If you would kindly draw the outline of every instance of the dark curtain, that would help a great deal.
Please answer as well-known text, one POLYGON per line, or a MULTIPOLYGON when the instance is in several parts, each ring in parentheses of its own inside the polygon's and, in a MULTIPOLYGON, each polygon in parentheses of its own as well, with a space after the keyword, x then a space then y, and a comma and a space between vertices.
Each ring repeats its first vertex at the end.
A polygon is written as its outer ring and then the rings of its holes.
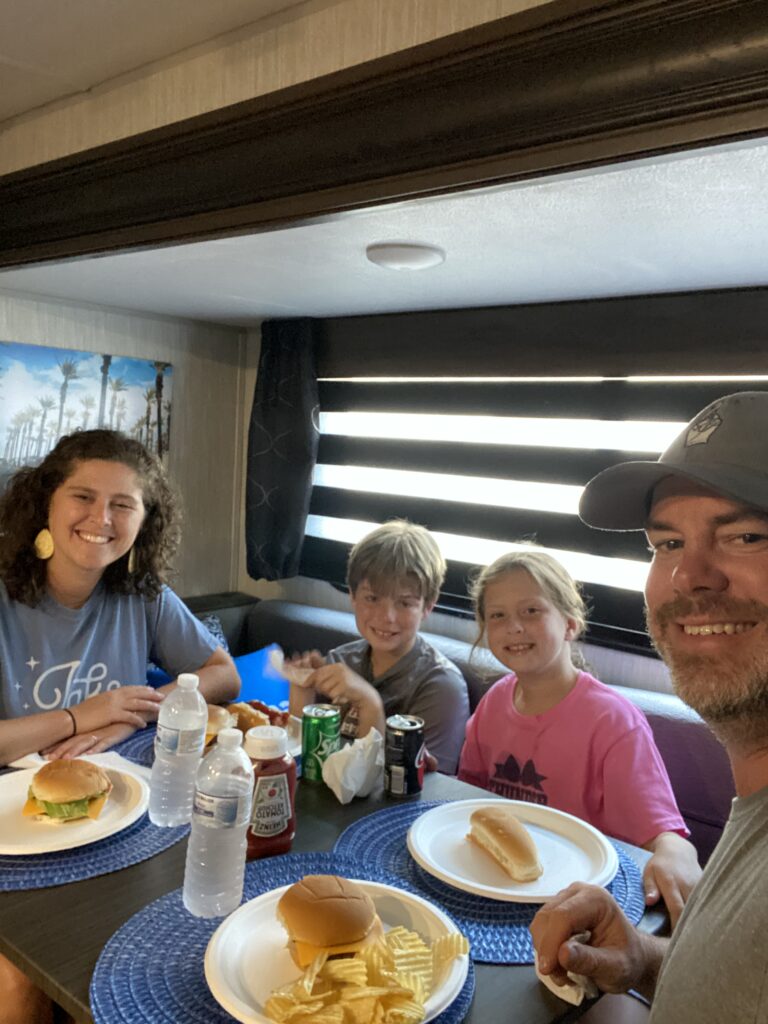
POLYGON ((317 456, 319 403, 315 355, 315 334, 320 329, 317 320, 299 319, 266 321, 262 326, 262 344, 249 432, 246 502, 246 528, 247 569, 251 578, 273 580, 297 575, 312 485, 312 475, 317 456))

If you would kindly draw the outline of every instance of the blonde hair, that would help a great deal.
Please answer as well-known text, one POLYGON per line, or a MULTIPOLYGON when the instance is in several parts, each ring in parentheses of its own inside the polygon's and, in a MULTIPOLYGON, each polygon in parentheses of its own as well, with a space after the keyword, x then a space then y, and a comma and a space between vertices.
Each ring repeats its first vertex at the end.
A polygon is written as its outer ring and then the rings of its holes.
MULTIPOLYGON (((543 551, 533 548, 511 551, 501 556, 490 565, 482 569, 470 584, 469 588, 479 632, 472 649, 481 643, 486 631, 485 597, 488 586, 514 571, 525 570, 539 586, 546 597, 564 617, 575 620, 577 627, 572 641, 578 640, 586 629, 587 617, 587 607, 578 584, 555 558, 543 551)), ((584 660, 580 652, 572 647, 572 661, 578 667, 584 667, 584 660)))
POLYGON ((347 569, 347 583, 353 596, 364 580, 375 590, 390 594, 399 582, 416 582, 419 596, 424 599, 425 605, 430 606, 436 602, 446 573, 446 563, 434 538, 424 527, 399 519, 388 522, 369 533, 350 550, 347 569))

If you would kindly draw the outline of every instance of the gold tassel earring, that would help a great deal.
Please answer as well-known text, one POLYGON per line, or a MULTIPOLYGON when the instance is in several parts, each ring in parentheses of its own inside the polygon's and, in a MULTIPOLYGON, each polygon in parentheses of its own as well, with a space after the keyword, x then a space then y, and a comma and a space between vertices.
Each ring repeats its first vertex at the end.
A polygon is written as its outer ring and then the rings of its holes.
POLYGON ((133 575, 136 570, 136 563, 137 559, 136 556, 135 547, 132 547, 129 554, 127 570, 129 575, 133 575))
POLYGON ((44 528, 39 531, 34 541, 34 549, 36 557, 41 560, 47 560, 51 558, 54 552, 54 541, 51 533, 48 528, 44 528))

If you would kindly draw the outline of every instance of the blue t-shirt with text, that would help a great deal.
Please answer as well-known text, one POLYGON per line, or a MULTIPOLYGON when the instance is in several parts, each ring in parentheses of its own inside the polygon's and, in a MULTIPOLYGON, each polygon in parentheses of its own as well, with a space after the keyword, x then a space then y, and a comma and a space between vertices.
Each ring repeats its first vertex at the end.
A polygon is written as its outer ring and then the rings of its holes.
POLYGON ((107 690, 126 685, 145 684, 149 659, 162 666, 172 677, 201 668, 218 644, 171 589, 164 587, 156 599, 147 600, 139 596, 111 594, 100 583, 81 609, 65 608, 47 594, 34 609, 9 598, 4 584, 0 583, 0 718, 11 718, 71 706, 107 690))

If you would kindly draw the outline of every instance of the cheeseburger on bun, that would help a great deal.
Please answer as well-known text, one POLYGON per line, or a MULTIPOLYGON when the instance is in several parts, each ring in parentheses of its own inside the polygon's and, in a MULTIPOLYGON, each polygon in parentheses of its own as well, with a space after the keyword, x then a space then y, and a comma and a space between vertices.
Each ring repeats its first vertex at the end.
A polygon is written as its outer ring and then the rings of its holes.
POLYGON ((277 917, 289 935, 289 951, 296 964, 302 969, 309 965, 319 953, 327 953, 329 957, 353 955, 366 945, 383 936, 383 927, 369 895, 356 883, 335 875, 308 875, 287 889, 277 903, 277 917))
POLYGON ((28 798, 21 813, 26 816, 35 816, 40 820, 59 824, 83 818, 97 819, 113 786, 108 776, 97 764, 81 759, 61 759, 48 762, 33 776, 28 792, 28 798))

